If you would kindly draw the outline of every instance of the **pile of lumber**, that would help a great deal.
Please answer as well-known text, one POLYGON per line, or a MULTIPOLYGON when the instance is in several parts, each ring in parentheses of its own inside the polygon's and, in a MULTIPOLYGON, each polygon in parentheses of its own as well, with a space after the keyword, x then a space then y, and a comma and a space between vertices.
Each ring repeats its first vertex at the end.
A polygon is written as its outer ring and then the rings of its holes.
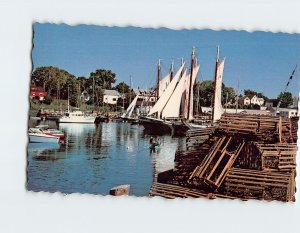
POLYGON ((296 143, 297 135, 295 127, 298 128, 297 123, 297 118, 292 119, 270 116, 234 114, 222 116, 219 127, 202 131, 188 131, 187 136, 187 150, 183 151, 177 151, 175 157, 174 169, 170 170, 159 182, 152 185, 150 196, 163 196, 168 198, 183 197, 206 197, 239 198, 244 200, 253 199, 257 199, 285 201, 295 201, 295 191, 296 157, 297 147, 296 143))

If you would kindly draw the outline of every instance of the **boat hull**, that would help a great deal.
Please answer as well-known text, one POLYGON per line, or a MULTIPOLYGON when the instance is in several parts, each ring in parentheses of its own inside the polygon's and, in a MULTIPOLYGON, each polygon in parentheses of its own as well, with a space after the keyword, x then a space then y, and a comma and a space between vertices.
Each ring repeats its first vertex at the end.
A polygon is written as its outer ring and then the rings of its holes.
POLYGON ((172 136, 185 136, 187 131, 191 128, 185 124, 181 122, 174 122, 176 123, 172 123, 172 136))
POLYGON ((109 118, 105 116, 98 116, 96 117, 94 122, 97 123, 104 122, 108 122, 109 120, 109 118))
POLYGON ((59 123, 76 123, 91 124, 95 123, 95 117, 91 117, 77 118, 73 118, 63 117, 58 120, 59 123))
POLYGON ((53 136, 49 135, 43 135, 29 134, 29 142, 32 143, 59 143, 60 138, 58 137, 53 136))
POLYGON ((151 118, 147 117, 143 117, 139 119, 139 124, 140 124, 145 128, 145 132, 149 134, 156 135, 172 134, 172 126, 171 122, 166 121, 159 119, 151 118))

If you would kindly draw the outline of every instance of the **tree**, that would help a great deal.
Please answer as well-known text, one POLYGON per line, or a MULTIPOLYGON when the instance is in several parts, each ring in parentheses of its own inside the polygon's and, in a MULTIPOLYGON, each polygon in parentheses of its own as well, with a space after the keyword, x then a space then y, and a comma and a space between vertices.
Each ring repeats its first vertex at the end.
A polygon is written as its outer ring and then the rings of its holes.
POLYGON ((112 88, 112 84, 116 82, 116 75, 110 70, 99 69, 94 72, 90 73, 90 76, 87 82, 87 84, 89 87, 93 86, 93 82, 95 86, 96 87, 100 87, 103 89, 110 89, 112 88))
MULTIPOLYGON (((195 85, 194 94, 194 99, 197 99, 198 95, 197 97, 198 90, 196 89, 199 88, 200 105, 203 106, 211 106, 214 93, 214 81, 210 80, 206 80, 204 81, 195 85)), ((228 94, 227 102, 234 102, 235 100, 236 95, 233 87, 226 87, 223 83, 222 86, 222 103, 225 104, 227 95, 228 94)))
MULTIPOLYGON (((60 69, 56 67, 49 66, 47 67, 39 67, 35 69, 31 76, 31 82, 35 83, 35 85, 44 87, 45 91, 49 94, 47 95, 54 97, 58 99, 67 99, 68 97, 68 86, 69 88, 69 93, 70 99, 76 97, 77 99, 78 91, 78 81, 75 76, 62 69, 60 69)), ((76 101, 72 101, 73 104, 76 101)))
POLYGON ((293 104, 293 98, 291 92, 282 92, 278 95, 277 100, 280 101, 281 101, 281 103, 279 107, 288 107, 288 106, 293 104))
POLYGON ((120 83, 115 86, 115 90, 116 90, 120 93, 129 93, 129 91, 130 87, 124 82, 122 82, 120 83))

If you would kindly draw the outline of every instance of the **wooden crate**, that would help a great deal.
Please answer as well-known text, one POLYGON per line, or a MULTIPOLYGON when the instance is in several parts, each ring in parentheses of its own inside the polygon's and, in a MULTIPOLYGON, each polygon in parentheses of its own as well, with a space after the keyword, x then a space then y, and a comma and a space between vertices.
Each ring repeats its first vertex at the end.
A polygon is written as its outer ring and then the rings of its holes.
POLYGON ((235 168, 231 168, 228 173, 224 181, 223 187, 226 195, 234 196, 249 199, 255 198, 256 199, 273 200, 286 201, 295 201, 295 172, 279 172, 261 171, 245 169, 235 168))
POLYGON ((261 169, 264 170, 277 170, 282 171, 287 170, 296 169, 296 161, 297 145, 294 143, 283 143, 271 144, 255 143, 259 151, 259 152, 261 159, 261 169))
POLYGON ((219 138, 219 140, 214 144, 209 152, 205 157, 203 161, 195 168, 188 180, 189 184, 197 186, 201 186, 206 185, 215 191, 219 187, 226 176, 227 172, 231 167, 239 154, 245 143, 244 141, 240 142, 235 138, 229 137, 224 136, 224 137, 219 138))

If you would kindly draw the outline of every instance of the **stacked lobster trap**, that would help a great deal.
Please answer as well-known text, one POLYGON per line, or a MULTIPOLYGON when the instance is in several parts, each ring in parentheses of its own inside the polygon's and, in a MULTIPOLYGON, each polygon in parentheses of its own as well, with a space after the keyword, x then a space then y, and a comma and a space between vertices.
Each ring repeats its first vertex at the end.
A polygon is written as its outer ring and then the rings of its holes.
POLYGON ((221 117, 219 126, 200 131, 193 130, 188 132, 187 137, 187 151, 176 151, 174 169, 158 175, 158 180, 152 187, 150 191, 150 196, 163 196, 168 198, 183 197, 188 197, 190 192, 194 198, 197 192, 200 197, 206 196, 212 198, 218 197, 227 198, 239 198, 244 200, 253 199, 287 201, 295 201, 295 193, 296 189, 295 185, 296 167, 297 140, 298 118, 284 118, 277 116, 243 115, 239 114, 226 114, 221 117), (179 195, 175 190, 180 190, 179 195))

